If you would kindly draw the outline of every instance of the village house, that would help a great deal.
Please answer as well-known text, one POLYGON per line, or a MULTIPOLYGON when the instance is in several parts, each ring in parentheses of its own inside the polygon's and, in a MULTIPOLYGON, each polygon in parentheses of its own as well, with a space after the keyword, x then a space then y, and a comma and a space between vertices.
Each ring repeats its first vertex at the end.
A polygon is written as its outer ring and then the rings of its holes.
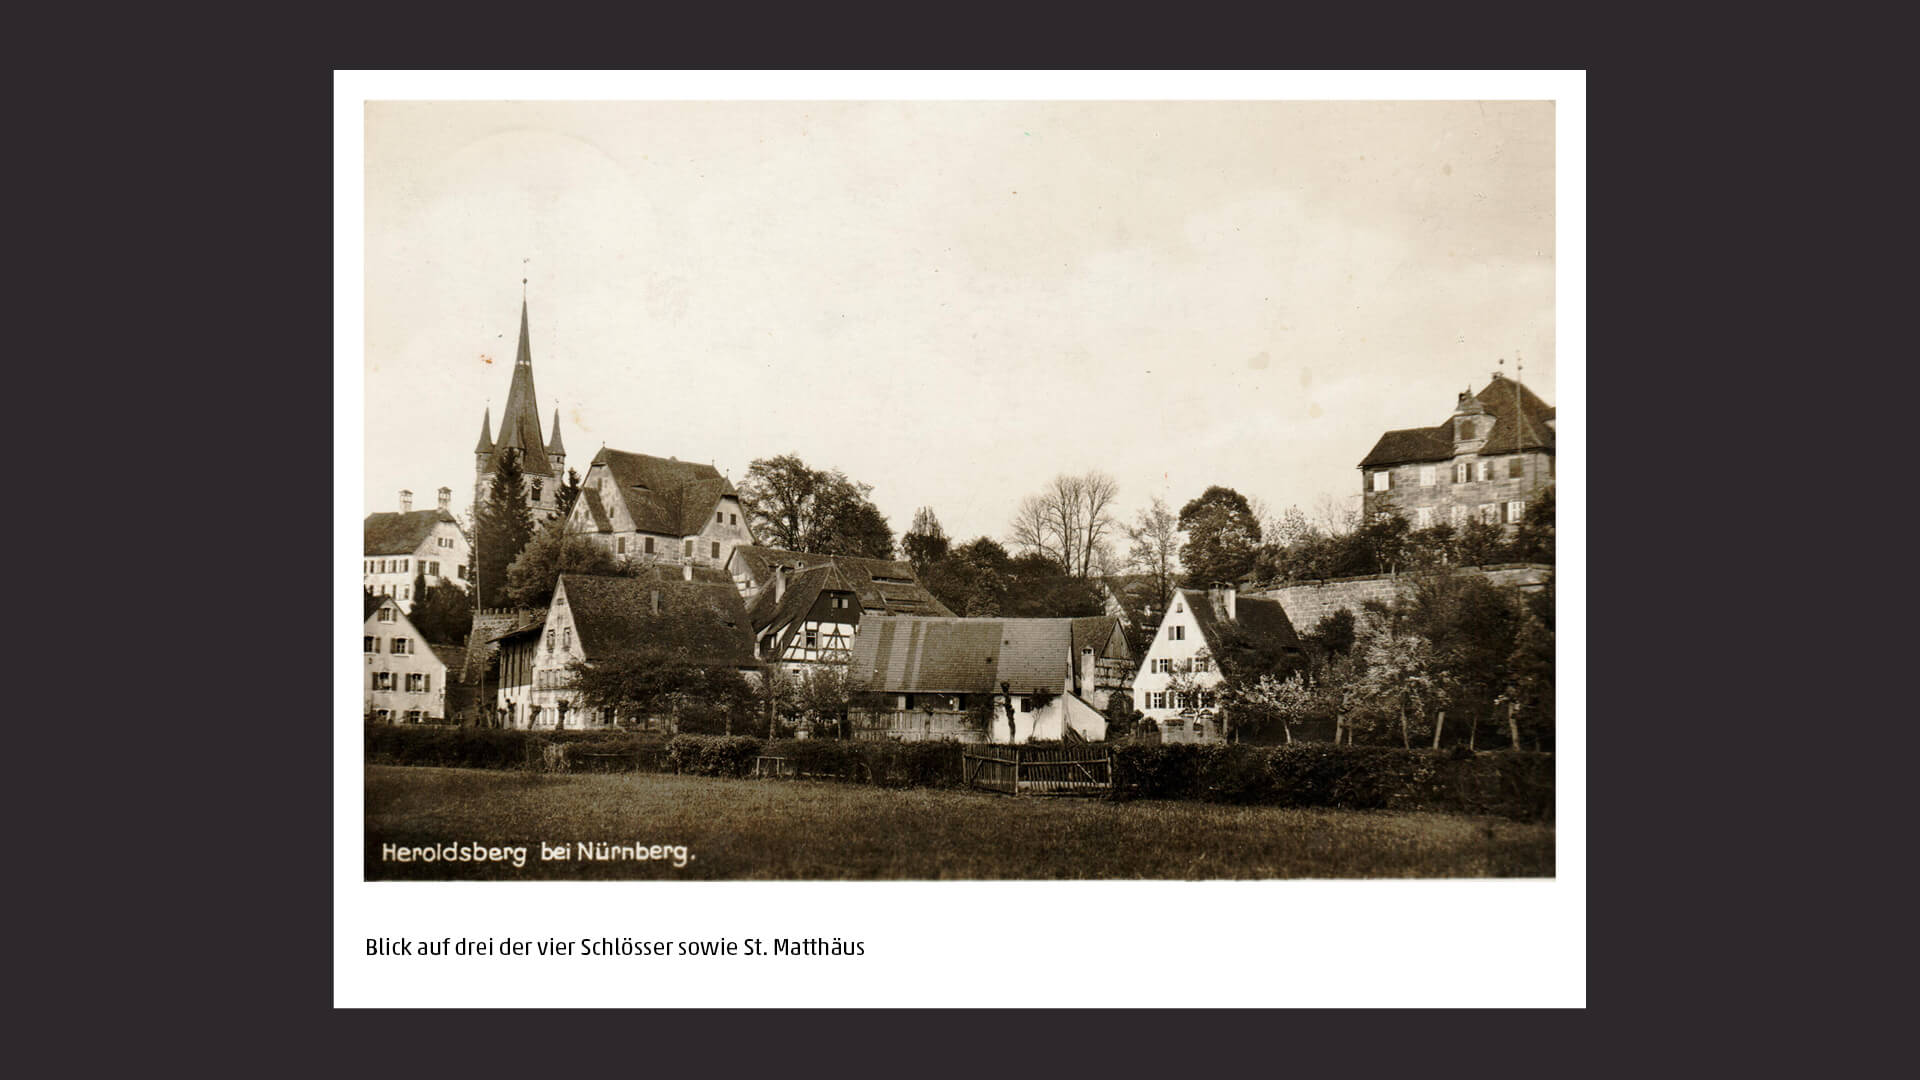
POLYGON ((366 599, 363 629, 364 677, 364 707, 368 720, 390 723, 441 722, 447 720, 448 663, 461 663, 461 649, 457 646, 430 647, 409 620, 399 597, 377 596, 366 599))
POLYGON ((850 659, 853 639, 863 615, 918 615, 950 617, 954 614, 921 586, 909 562, 847 556, 810 554, 742 544, 734 548, 726 569, 747 605, 758 657, 796 675, 826 665, 844 667, 850 659))
POLYGON ((1135 706, 1158 725, 1163 742, 1205 742, 1225 739, 1219 708, 1219 688, 1226 679, 1256 679, 1262 674, 1283 675, 1304 656, 1293 626, 1277 600, 1238 595, 1232 587, 1176 590, 1133 681, 1135 706))
POLYGON ((633 560, 724 570, 735 547, 754 542, 737 490, 714 466, 604 448, 596 454, 582 482, 582 490, 566 524, 569 532, 591 538, 615 556, 633 560))
POLYGON ((370 513, 363 522, 363 586, 376 596, 397 598, 403 610, 411 613, 416 579, 423 576, 428 588, 452 581, 466 587, 470 569, 468 538, 448 508, 452 490, 442 486, 437 510, 412 510, 412 491, 399 491, 400 511, 370 513))
POLYGON ((483 412, 483 427, 475 447, 476 463, 474 507, 482 506, 489 498, 493 477, 511 450, 518 459, 526 502, 536 524, 558 517, 557 494, 565 479, 565 451, 561 437, 559 410, 554 413, 550 439, 543 443, 538 418, 539 410, 533 379, 527 309, 524 299, 516 357, 497 441, 492 437, 490 407, 483 412))
POLYGON ((856 692, 849 714, 855 738, 872 741, 919 741, 949 739, 965 742, 1020 743, 1076 737, 1094 741, 1106 738, 1105 706, 1112 693, 1124 687, 1132 653, 1117 620, 1109 617, 1026 619, 867 616, 855 636, 848 673, 856 692))
POLYGON ((1494 373, 1488 386, 1478 393, 1461 392, 1452 416, 1436 427, 1387 431, 1361 462, 1364 515, 1370 520, 1382 514, 1399 513, 1417 530, 1445 522, 1460 528, 1470 520, 1516 528, 1532 495, 1554 483, 1555 410, 1517 381, 1494 373))
POLYGON ((744 605, 730 581, 711 570, 699 573, 691 563, 678 567, 658 566, 635 576, 561 574, 545 617, 499 635, 501 675, 496 704, 501 727, 541 729, 581 729, 613 726, 618 718, 646 729, 672 730, 670 717, 614 717, 610 712, 578 706, 570 669, 575 662, 591 663, 633 650, 652 649, 699 665, 731 667, 757 679, 758 667, 744 605))

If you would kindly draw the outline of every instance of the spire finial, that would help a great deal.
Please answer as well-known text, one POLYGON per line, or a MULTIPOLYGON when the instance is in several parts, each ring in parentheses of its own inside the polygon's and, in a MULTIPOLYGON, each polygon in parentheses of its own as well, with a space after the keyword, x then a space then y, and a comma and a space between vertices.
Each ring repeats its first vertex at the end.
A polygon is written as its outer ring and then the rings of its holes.
POLYGON ((527 297, 526 288, 528 279, 525 275, 525 268, 530 259, 528 258, 523 258, 523 304, 527 297))

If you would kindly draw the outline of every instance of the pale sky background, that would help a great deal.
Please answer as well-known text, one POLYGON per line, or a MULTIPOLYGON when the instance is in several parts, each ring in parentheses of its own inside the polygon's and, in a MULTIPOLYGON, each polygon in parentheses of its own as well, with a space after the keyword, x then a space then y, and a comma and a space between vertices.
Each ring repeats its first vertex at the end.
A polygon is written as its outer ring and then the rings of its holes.
POLYGON ((1005 535, 1016 503, 1058 473, 1101 468, 1119 480, 1123 519, 1160 493, 1174 510, 1213 483, 1314 514, 1328 495, 1357 506, 1360 460, 1384 430, 1440 423, 1462 388, 1480 389, 1500 359, 1524 358, 1526 384, 1554 404, 1554 114, 1551 102, 1314 103, 369 103, 366 115, 366 511, 395 509, 401 487, 424 509, 445 484, 463 517, 472 498, 474 441, 489 401, 497 424, 510 379, 524 275, 543 434, 558 406, 570 465, 583 473, 599 446, 714 463, 739 482, 752 459, 790 452, 866 483, 898 535, 929 504, 955 540, 1005 535))

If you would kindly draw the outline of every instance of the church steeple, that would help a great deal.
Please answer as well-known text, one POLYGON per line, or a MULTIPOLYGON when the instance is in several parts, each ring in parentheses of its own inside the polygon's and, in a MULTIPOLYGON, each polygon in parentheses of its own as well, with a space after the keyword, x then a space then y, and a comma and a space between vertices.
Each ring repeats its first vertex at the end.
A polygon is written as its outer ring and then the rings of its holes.
POLYGON ((503 450, 510 447, 519 450, 521 468, 530 477, 553 477, 555 471, 549 461, 539 429, 537 400, 532 371, 528 308, 524 298, 516 357, 507 400, 504 410, 496 450, 503 450))
POLYGON ((494 445, 491 438, 490 411, 490 405, 483 414, 483 426, 475 450, 475 454, 491 454, 494 445))
POLYGON ((547 447, 548 456, 553 460, 557 471, 564 463, 565 451, 561 435, 559 410, 556 408, 551 429, 552 435, 547 447))

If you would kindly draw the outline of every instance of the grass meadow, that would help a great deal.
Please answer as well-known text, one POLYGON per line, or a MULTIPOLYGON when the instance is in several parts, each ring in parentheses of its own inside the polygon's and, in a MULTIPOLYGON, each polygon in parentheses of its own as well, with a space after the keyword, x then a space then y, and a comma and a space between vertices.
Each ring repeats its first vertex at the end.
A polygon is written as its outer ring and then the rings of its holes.
POLYGON ((660 774, 545 774, 473 769, 366 766, 366 880, 594 879, 649 880, 1212 879, 1461 877, 1550 877, 1555 873, 1553 825, 1454 814, 1244 807, 1180 801, 1018 798, 984 792, 881 788, 824 781, 734 780, 660 774), (683 844, 693 856, 679 869, 670 861, 539 861, 540 843, 683 844), (382 845, 469 844, 529 846, 527 864, 382 861, 382 845))

